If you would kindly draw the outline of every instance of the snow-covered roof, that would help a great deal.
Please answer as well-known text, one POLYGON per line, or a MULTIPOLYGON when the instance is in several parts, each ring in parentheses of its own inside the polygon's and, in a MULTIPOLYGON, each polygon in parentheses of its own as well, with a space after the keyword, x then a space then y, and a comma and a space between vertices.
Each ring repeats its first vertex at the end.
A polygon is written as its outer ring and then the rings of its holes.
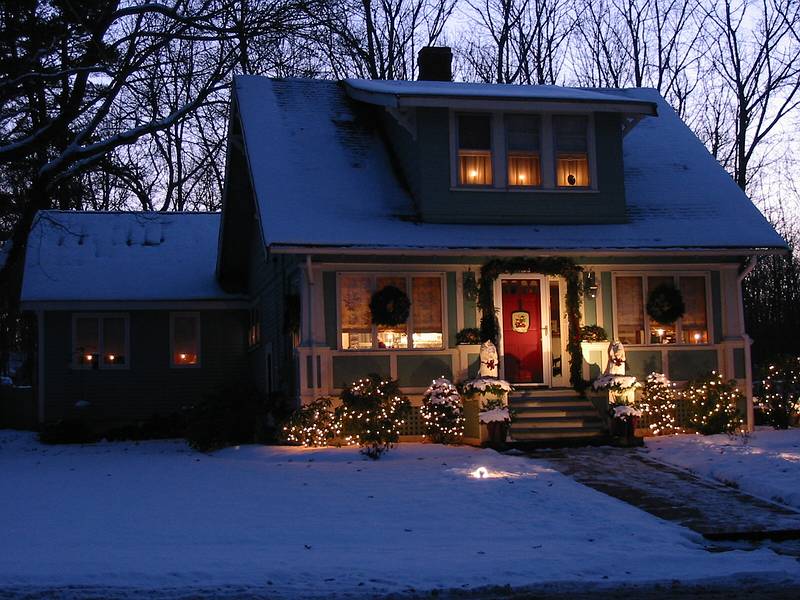
POLYGON ((23 302, 48 301, 144 301, 236 299, 219 288, 215 276, 215 270, 220 217, 218 213, 95 212, 44 211, 38 213, 28 241, 21 298, 23 302))
POLYGON ((504 85, 477 83, 431 81, 399 81, 347 79, 345 83, 348 93, 359 100, 374 103, 393 106, 412 106, 416 103, 423 103, 429 106, 438 105, 444 106, 456 99, 504 100, 534 102, 562 102, 603 104, 607 108, 613 105, 619 105, 629 111, 653 113, 653 102, 635 98, 627 98, 595 90, 546 85, 504 85))
POLYGON ((651 89, 605 90, 602 95, 657 103, 658 117, 646 117, 624 137, 624 167, 628 223, 618 224, 555 225, 501 225, 416 223, 411 195, 398 179, 386 147, 368 114, 347 94, 342 84, 331 81, 240 76, 235 79, 235 90, 264 239, 269 246, 325 246, 376 249, 511 249, 596 251, 609 250, 711 248, 785 248, 783 240, 660 95, 651 89))

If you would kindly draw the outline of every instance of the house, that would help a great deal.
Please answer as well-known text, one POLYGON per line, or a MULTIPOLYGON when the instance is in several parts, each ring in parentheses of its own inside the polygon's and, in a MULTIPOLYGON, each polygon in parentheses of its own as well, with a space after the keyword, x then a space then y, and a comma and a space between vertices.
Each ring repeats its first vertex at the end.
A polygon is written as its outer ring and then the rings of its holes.
MULTIPOLYGON (((655 370, 680 383, 715 369, 750 390, 749 340, 744 327, 740 282, 759 255, 786 250, 781 238, 658 93, 648 89, 595 89, 450 83, 449 49, 423 49, 420 81, 310 80, 237 76, 233 88, 222 215, 162 214, 41 213, 33 230, 25 270, 22 305, 38 315, 40 331, 39 419, 63 418, 84 398, 109 417, 141 418, 156 410, 169 410, 230 377, 251 377, 263 391, 285 393, 305 403, 372 372, 392 377, 416 401, 435 376, 464 380, 478 372, 478 346, 456 342, 460 330, 481 326, 482 307, 495 311, 501 375, 517 386, 518 413, 512 428, 516 439, 595 435, 599 426, 572 386, 604 369, 606 343, 577 343, 579 325, 597 325, 626 346, 628 372, 641 378, 655 370), (653 321, 646 307, 652 293, 665 287, 678 290, 686 311, 668 326, 653 321), (410 300, 409 314, 394 325, 374 325, 369 302, 378 297, 380 310, 392 312, 399 297, 410 300), (474 293, 477 281, 485 284, 478 299, 474 293)), ((752 401, 748 394, 747 421, 752 424, 752 401)), ((412 419, 409 434, 422 425, 412 419)))

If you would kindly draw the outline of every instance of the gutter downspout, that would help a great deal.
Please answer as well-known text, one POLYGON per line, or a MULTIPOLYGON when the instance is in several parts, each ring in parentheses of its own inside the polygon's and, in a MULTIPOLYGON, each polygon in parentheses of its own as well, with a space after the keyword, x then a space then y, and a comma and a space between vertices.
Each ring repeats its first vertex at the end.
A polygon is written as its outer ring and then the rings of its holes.
POLYGON ((744 279, 753 271, 757 264, 757 256, 750 257, 737 276, 737 281, 739 293, 738 312, 742 330, 742 338, 744 341, 744 353, 746 385, 746 398, 747 402, 746 413, 747 427, 750 432, 754 429, 753 385, 751 355, 751 345, 753 341, 745 331, 745 326, 743 304, 742 284, 744 279))
POLYGON ((318 381, 317 354, 315 340, 314 322, 313 317, 314 311, 313 307, 314 299, 314 278, 311 259, 311 255, 307 253, 306 258, 307 284, 308 328, 311 356, 311 364, 312 386, 313 395, 312 401, 317 398, 318 393, 318 381))

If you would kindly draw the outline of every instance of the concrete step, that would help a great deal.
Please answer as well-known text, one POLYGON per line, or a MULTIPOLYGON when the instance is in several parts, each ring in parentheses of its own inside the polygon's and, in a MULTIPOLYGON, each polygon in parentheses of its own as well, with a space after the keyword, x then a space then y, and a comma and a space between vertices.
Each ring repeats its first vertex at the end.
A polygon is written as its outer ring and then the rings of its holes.
POLYGON ((604 429, 591 429, 583 427, 575 428, 515 428, 512 426, 510 434, 513 441, 544 440, 575 439, 589 439, 603 436, 607 434, 604 429))
POLYGON ((572 399, 555 398, 551 399, 535 398, 525 398, 513 399, 509 398, 509 405, 515 408, 529 408, 546 407, 550 408, 557 407, 594 407, 590 400, 576 398, 572 399))
POLYGON ((560 417, 538 418, 518 418, 515 416, 512 421, 511 430, 517 429, 532 428, 536 429, 547 428, 581 428, 579 427, 590 428, 603 427, 603 423, 597 417, 589 418, 576 418, 560 417))
POLYGON ((524 408, 514 407, 514 418, 536 418, 559 417, 593 417, 598 418, 598 411, 592 407, 576 406, 566 406, 568 407, 555 406, 551 407, 530 407, 524 408))

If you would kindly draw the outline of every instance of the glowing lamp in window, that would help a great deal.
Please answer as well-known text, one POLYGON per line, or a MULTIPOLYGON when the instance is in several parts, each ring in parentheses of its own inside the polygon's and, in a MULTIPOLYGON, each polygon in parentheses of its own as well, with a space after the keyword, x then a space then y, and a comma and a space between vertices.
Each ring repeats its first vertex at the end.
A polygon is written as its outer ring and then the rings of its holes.
POLYGON ((197 355, 193 353, 177 353, 175 357, 175 364, 182 365, 192 365, 197 364, 197 355))
POLYGON ((528 154, 515 154, 508 156, 508 182, 509 186, 521 187, 526 186, 538 186, 541 184, 540 175, 540 164, 538 155, 528 154))
POLYGON ((199 365, 200 351, 200 324, 198 315, 190 314, 172 314, 172 364, 176 366, 188 366, 199 365))
POLYGON ((462 151, 459 151, 459 183, 462 185, 492 185, 492 168, 491 153, 488 151, 462 151))
POLYGON ((585 155, 571 155, 567 156, 557 156, 557 185, 560 187, 589 187, 589 175, 588 160, 585 155))

